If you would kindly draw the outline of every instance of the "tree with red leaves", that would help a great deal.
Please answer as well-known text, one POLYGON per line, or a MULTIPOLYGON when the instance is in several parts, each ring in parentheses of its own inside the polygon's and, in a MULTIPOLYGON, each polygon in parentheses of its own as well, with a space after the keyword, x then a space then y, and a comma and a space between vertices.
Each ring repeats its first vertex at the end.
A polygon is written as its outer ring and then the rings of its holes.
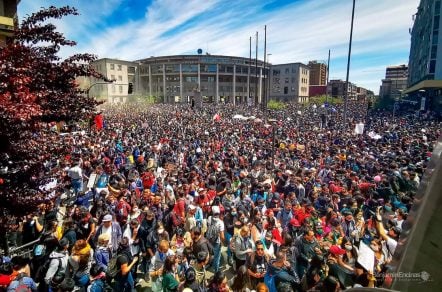
POLYGON ((90 54, 78 54, 62 60, 57 54, 62 46, 75 46, 75 42, 68 40, 60 33, 56 31, 56 27, 48 21, 52 19, 58 19, 68 15, 79 15, 75 8, 67 6, 61 8, 49 7, 27 17, 16 28, 6 47, 0 48, 0 177, 0 221, 0 227, 4 228, 7 224, 5 220, 17 218, 35 211, 38 205, 51 199, 40 187, 49 179, 56 177, 57 173, 44 166, 49 162, 56 160, 70 153, 70 149, 64 145, 58 133, 50 130, 49 123, 64 121, 67 124, 90 118, 99 103, 78 87, 76 78, 82 76, 92 76, 108 82, 107 78, 94 70, 89 64, 97 58, 90 54))

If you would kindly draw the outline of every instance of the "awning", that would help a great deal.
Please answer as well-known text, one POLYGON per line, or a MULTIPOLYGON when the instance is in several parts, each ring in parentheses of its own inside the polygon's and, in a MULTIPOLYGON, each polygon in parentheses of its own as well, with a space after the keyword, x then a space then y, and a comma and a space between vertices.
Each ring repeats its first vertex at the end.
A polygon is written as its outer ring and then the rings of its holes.
POLYGON ((433 88, 442 88, 442 80, 424 80, 407 89, 403 91, 403 94, 406 94, 418 91, 419 90, 421 90, 433 88))

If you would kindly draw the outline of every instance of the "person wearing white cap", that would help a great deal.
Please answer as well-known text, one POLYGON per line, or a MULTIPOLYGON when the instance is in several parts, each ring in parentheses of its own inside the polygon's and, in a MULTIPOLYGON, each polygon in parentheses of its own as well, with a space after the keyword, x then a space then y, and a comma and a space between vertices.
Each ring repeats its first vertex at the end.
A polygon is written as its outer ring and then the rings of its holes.
POLYGON ((109 247, 111 251, 116 253, 118 249, 118 245, 122 237, 122 231, 120 225, 116 222, 113 221, 112 215, 108 214, 103 217, 103 219, 101 224, 97 229, 97 230, 95 234, 94 240, 96 244, 98 243, 98 239, 100 235, 106 233, 110 235, 109 247))
POLYGON ((212 206, 212 217, 209 217, 208 224, 208 228, 206 233, 206 237, 212 245, 214 254, 211 266, 216 274, 220 267, 221 253, 221 249, 222 245, 225 241, 224 232, 225 228, 223 220, 220 219, 220 206, 212 206))

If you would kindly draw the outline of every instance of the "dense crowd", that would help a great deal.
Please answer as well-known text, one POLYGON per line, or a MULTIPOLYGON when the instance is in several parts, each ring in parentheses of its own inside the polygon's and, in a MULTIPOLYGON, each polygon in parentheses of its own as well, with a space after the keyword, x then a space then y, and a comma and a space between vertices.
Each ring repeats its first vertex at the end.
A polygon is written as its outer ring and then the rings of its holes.
POLYGON ((47 164, 58 184, 65 184, 74 195, 73 199, 42 204, 39 210, 17 222, 18 229, 10 239, 25 244, 37 240, 30 258, 1 256, 0 291, 131 291, 135 289, 153 291, 339 291, 351 287, 381 287, 387 279, 387 271, 435 143, 440 135, 440 121, 430 112, 395 114, 371 110, 363 102, 349 102, 348 121, 342 122, 342 106, 306 106, 291 104, 284 110, 263 113, 255 108, 220 105, 195 108, 185 105, 130 105, 104 106, 97 124, 81 132, 78 125, 65 125, 72 132, 58 137, 70 150, 70 154, 47 164), (357 123, 365 123, 364 134, 356 134, 354 128, 357 123))

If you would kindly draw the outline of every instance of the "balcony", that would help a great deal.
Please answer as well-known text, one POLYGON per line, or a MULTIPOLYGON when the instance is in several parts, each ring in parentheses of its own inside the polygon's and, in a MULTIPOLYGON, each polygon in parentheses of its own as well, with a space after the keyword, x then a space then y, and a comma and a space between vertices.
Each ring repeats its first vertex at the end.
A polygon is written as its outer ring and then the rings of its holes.
POLYGON ((10 17, 8 17, 0 16, 0 34, 8 36, 12 35, 14 28, 14 19, 10 17))

